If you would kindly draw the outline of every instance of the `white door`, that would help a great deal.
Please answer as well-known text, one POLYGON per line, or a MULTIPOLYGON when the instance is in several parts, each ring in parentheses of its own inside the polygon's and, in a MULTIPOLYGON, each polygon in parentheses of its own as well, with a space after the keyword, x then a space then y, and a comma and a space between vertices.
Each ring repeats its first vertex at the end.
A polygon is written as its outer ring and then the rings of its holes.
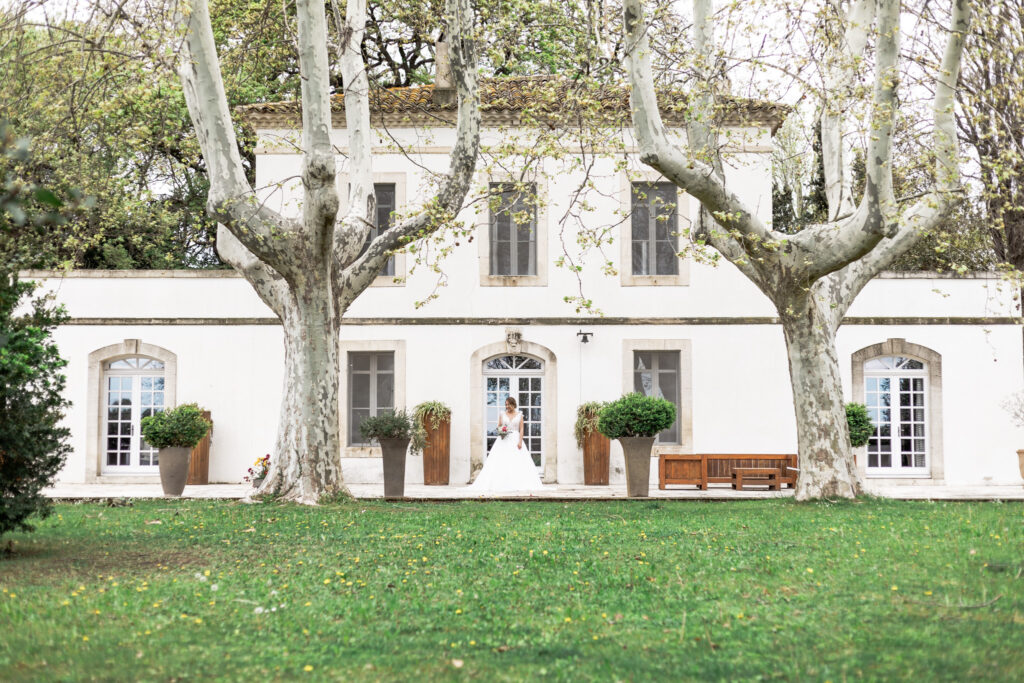
POLYGON ((870 475, 898 476, 903 475, 923 476, 929 473, 927 407, 926 403, 928 390, 927 366, 921 361, 903 357, 881 357, 867 361, 864 366, 865 380, 865 401, 876 430, 868 441, 866 471, 870 475))
POLYGON ((105 369, 105 416, 103 438, 104 457, 103 462, 103 474, 152 474, 158 472, 158 451, 142 440, 140 427, 141 419, 165 410, 165 394, 164 364, 160 361, 144 358, 127 358, 107 363, 105 369))
POLYGON ((486 419, 485 448, 488 453, 497 438, 496 430, 500 413, 505 410, 505 401, 510 396, 516 400, 520 411, 523 415, 524 448, 529 451, 536 466, 541 469, 544 463, 543 442, 543 361, 532 357, 519 355, 506 355, 493 358, 485 362, 484 374, 485 415, 486 419))

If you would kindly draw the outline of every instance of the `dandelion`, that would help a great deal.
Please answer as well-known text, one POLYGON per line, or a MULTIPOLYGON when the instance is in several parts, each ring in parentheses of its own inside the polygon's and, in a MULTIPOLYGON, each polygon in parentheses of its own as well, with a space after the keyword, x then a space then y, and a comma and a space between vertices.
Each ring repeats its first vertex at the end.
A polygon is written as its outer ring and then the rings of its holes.
POLYGON ((264 612, 264 608, 260 607, 256 607, 254 610, 254 614, 261 614, 264 612))
POLYGON ((806 571, 807 573, 812 574, 814 570, 811 568, 807 568, 806 571))
POLYGON ((309 672, 313 671, 313 666, 309 665, 305 665, 303 669, 304 671, 309 672))

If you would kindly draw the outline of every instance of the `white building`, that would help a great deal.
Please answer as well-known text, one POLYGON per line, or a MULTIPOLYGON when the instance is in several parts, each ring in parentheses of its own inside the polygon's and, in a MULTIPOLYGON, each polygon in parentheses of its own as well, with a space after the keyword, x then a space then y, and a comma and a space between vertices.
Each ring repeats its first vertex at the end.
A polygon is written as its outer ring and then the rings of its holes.
MULTIPOLYGON (((796 453, 796 433, 782 331, 770 302, 728 262, 715 266, 667 257, 683 239, 662 226, 684 227, 696 214, 695 202, 672 190, 678 208, 667 220, 645 220, 633 204, 657 203, 667 189, 656 184, 637 199, 631 184, 659 181, 638 163, 626 135, 627 170, 618 168, 624 154, 599 157, 590 173, 597 188, 580 220, 586 227, 611 226, 613 275, 602 273, 602 258, 591 253, 582 274, 586 294, 605 315, 578 315, 562 298, 578 290, 576 274, 556 265, 564 240, 575 241, 576 222, 562 220, 584 175, 572 158, 546 160, 526 180, 540 198, 540 208, 516 207, 532 217, 528 230, 512 230, 495 203, 478 202, 461 216, 477 228, 443 263, 448 283, 428 305, 416 307, 434 291, 438 276, 423 267, 409 275, 414 256, 396 254, 393 275, 383 275, 350 307, 342 329, 342 468, 349 482, 374 482, 383 476, 379 450, 362 443, 355 425, 362 416, 433 399, 452 407, 451 483, 464 484, 486 453, 488 431, 507 392, 518 398, 526 416, 527 440, 547 482, 582 483, 582 457, 572 434, 577 404, 612 399, 635 389, 660 393, 678 405, 678 423, 661 437, 659 449, 703 453, 796 453)), ((73 320, 56 333, 67 367, 73 451, 60 476, 62 482, 156 481, 155 467, 139 438, 138 421, 145 410, 195 400, 213 413, 210 482, 239 482, 254 459, 273 450, 282 384, 283 344, 277 321, 244 280, 231 272, 81 271, 65 274, 30 272, 66 306, 73 320)), ((1024 386, 1024 348, 1011 288, 994 277, 885 274, 866 286, 837 337, 847 398, 869 404, 880 430, 857 460, 867 478, 935 484, 1020 483, 1015 452, 1024 438, 999 404, 1024 386)), ((416 206, 426 190, 426 171, 445 171, 454 130, 444 122, 452 112, 431 106, 430 87, 388 92, 375 106, 380 132, 374 170, 383 221, 391 207, 400 212, 416 206)), ((258 133, 257 185, 271 206, 294 212, 301 158, 294 150, 291 104, 251 106, 245 114, 258 133)), ((774 108, 747 106, 732 124, 742 134, 727 179, 767 222, 771 218, 770 133, 780 120, 774 108)), ((522 81, 485 84, 484 145, 510 140, 527 154, 532 132, 518 126, 522 81)), ((514 161, 482 158, 478 186, 509 181, 514 161)), ((336 113, 341 192, 346 188, 344 113, 336 113)), ((623 480, 621 450, 612 445, 612 481, 623 480)), ((421 457, 411 457, 407 481, 422 482, 421 457)))

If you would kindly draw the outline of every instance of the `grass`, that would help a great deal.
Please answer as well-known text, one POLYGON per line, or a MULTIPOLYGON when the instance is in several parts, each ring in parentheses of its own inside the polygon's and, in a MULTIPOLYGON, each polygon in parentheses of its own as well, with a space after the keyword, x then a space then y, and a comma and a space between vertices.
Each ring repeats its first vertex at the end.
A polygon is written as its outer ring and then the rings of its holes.
POLYGON ((1024 667, 1024 506, 1018 504, 897 502, 871 499, 856 503, 802 505, 786 500, 709 503, 676 501, 547 503, 475 502, 436 504, 357 502, 315 508, 202 501, 138 501, 127 507, 64 503, 34 534, 13 536, 13 553, 0 560, 0 678, 7 680, 157 680, 212 678, 224 680, 629 679, 1017 679, 1024 667))

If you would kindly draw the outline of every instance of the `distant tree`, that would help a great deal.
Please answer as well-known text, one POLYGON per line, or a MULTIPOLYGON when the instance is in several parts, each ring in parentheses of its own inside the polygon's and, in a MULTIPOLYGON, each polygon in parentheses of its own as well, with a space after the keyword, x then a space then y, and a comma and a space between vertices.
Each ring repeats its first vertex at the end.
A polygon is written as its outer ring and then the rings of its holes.
MULTIPOLYGON (((52 483, 70 449, 67 443, 70 430, 60 425, 69 402, 64 398, 65 378, 61 371, 66 365, 51 338, 53 330, 68 319, 62 309, 48 307, 46 298, 28 299, 35 285, 17 280, 16 261, 0 260, 0 536, 16 529, 32 530, 27 520, 34 515, 45 517, 50 511, 49 500, 40 493, 42 488, 52 483)), ((47 210, 36 213, 33 206, 56 208, 60 203, 55 194, 7 174, 0 202, 0 244, 10 244, 12 234, 19 234, 28 226, 42 228, 54 222, 54 212, 47 210)), ((23 142, 13 142, 8 130, 0 123, 0 157, 23 157, 26 153, 23 142)))

